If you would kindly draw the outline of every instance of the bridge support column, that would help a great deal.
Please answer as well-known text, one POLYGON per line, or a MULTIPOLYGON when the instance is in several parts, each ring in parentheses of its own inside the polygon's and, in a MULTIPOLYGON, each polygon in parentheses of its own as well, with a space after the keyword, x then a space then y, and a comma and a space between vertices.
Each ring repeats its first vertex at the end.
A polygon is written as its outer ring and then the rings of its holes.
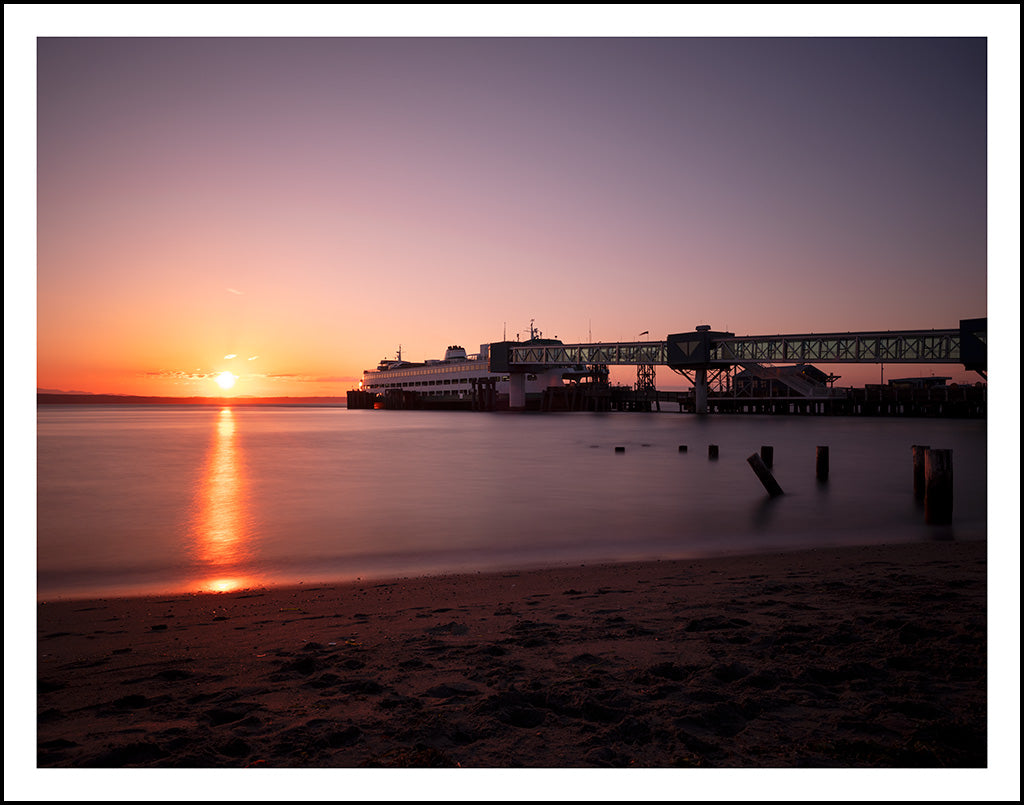
POLYGON ((708 372, 706 368, 695 369, 695 381, 694 385, 695 395, 695 412, 698 414, 708 414, 708 397, 709 393, 708 372))
POLYGON ((511 410, 523 410, 526 406, 526 375, 523 373, 512 373, 509 377, 510 386, 509 399, 509 406, 511 410))

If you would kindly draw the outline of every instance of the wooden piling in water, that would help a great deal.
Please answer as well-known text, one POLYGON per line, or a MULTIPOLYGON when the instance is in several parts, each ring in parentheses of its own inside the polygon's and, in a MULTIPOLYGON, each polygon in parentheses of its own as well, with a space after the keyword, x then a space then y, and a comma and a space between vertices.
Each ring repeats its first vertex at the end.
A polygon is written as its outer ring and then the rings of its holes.
POLYGON ((625 447, 623 446, 616 446, 614 449, 616 453, 624 453, 625 451, 625 447))
POLYGON ((913 479, 914 499, 918 501, 923 501, 925 497, 925 456, 930 447, 926 445, 912 445, 913 465, 913 479))
POLYGON ((719 456, 719 446, 713 444, 708 446, 708 459, 717 459, 719 456))
POLYGON ((678 452, 682 453, 687 452, 688 448, 687 445, 679 445, 678 448, 678 452))
POLYGON ((947 525, 952 523, 953 495, 953 481, 952 450, 944 449, 928 449, 925 453, 925 522, 930 525, 947 525))
POLYGON ((762 446, 760 449, 760 457, 766 467, 770 469, 773 465, 773 446, 762 446))
POLYGON ((818 446, 816 449, 816 478, 820 481, 827 481, 829 476, 829 446, 818 446))
POLYGON ((782 489, 767 466, 758 454, 755 453, 750 455, 747 460, 749 464, 771 497, 776 497, 784 494, 782 489))

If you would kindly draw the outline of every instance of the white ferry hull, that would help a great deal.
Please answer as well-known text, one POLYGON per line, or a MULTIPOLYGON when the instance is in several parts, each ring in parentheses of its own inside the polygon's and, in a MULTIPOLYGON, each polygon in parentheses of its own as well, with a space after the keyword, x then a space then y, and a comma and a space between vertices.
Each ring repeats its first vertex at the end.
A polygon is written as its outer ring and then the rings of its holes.
POLYGON ((416 363, 404 362, 400 355, 396 361, 382 360, 377 370, 365 370, 359 391, 350 395, 350 407, 422 407, 429 408, 458 407, 491 409, 500 408, 524 408, 540 402, 546 388, 563 386, 566 373, 574 373, 574 367, 555 367, 542 371, 523 374, 491 372, 488 356, 490 345, 482 345, 479 355, 467 355, 462 347, 449 347, 445 359, 416 363))

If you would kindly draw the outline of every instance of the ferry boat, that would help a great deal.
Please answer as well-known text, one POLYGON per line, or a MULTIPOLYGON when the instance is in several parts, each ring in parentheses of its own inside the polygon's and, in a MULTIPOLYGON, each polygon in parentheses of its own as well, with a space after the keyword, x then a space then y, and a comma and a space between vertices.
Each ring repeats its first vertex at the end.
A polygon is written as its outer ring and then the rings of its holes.
MULTIPOLYGON (((400 347, 394 359, 382 358, 375 370, 364 370, 358 395, 349 394, 349 407, 477 407, 490 409, 508 407, 513 390, 510 374, 491 371, 490 350, 493 344, 481 344, 478 353, 471 354, 461 345, 449 345, 443 358, 414 363, 403 359, 400 347)), ((565 365, 525 374, 525 405, 529 407, 539 402, 546 388, 562 386, 566 379, 578 379, 589 374, 586 366, 565 365)), ((561 340, 542 338, 531 322, 531 339, 525 342, 498 342, 513 345, 562 345, 561 340)))

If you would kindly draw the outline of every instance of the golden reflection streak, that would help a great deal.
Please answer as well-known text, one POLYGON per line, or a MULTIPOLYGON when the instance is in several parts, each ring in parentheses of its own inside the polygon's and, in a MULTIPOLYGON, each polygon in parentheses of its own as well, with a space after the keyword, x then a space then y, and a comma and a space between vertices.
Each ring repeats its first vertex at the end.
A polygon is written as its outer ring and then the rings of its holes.
POLYGON ((196 494, 196 512, 193 519, 192 528, 197 559, 208 566, 215 573, 199 582, 200 590, 214 592, 228 592, 253 585, 254 579, 234 574, 230 572, 250 556, 251 551, 243 466, 240 449, 236 442, 234 413, 231 408, 223 408, 219 413, 215 435, 211 443, 202 480, 196 494))

